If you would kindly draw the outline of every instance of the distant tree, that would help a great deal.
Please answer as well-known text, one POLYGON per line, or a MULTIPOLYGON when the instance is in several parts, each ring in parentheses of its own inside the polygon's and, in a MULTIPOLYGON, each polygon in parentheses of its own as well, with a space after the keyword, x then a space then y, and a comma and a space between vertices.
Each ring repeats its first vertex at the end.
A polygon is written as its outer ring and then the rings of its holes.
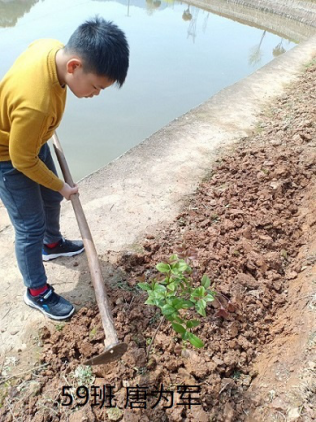
POLYGON ((146 0, 146 9, 148 14, 151 15, 154 11, 154 10, 158 9, 161 5, 161 1, 159 0, 146 0))
POLYGON ((183 12, 182 19, 185 21, 190 21, 192 18, 192 14, 190 12, 190 6, 188 6, 188 8, 183 12))
POLYGON ((250 53, 249 60, 249 64, 254 65, 259 64, 262 58, 261 46, 266 33, 266 30, 264 30, 260 40, 259 44, 251 48, 250 53))
POLYGON ((286 51, 282 44, 283 44, 283 39, 281 39, 281 40, 273 50, 273 56, 276 57, 281 55, 286 52, 286 51))

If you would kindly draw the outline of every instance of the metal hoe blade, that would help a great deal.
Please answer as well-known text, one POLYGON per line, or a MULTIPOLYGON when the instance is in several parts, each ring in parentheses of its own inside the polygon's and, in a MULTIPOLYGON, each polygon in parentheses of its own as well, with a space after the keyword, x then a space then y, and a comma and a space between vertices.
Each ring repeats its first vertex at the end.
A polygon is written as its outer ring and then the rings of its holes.
POLYGON ((98 365, 107 364, 109 363, 117 360, 126 352, 127 348, 127 344, 125 343, 119 343, 113 346, 112 345, 107 348, 105 348, 104 352, 99 355, 95 357, 93 357, 84 362, 85 365, 98 365))

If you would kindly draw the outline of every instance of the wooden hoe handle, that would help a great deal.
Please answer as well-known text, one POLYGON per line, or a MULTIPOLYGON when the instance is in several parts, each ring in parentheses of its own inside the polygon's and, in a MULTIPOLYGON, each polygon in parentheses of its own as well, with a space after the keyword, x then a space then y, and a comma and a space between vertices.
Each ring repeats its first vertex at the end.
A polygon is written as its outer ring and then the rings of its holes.
MULTIPOLYGON (((94 244, 88 224, 79 198, 79 194, 73 194, 70 198, 76 217, 81 234, 88 260, 88 263, 95 292, 96 299, 100 313, 102 323, 106 337, 106 348, 118 344, 118 337, 115 329, 103 278, 96 249, 94 244)), ((74 183, 60 143, 56 132, 53 136, 53 143, 57 158, 59 163, 66 183, 73 187, 74 183)))

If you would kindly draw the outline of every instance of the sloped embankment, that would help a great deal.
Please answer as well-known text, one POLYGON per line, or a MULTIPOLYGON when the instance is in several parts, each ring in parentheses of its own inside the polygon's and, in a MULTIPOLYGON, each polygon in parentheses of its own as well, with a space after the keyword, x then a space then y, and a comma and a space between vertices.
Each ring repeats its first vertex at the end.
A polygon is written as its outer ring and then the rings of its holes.
POLYGON ((102 351, 104 337, 96 308, 82 308, 69 324, 53 332, 47 329, 42 334, 44 349, 41 360, 46 366, 40 371, 30 374, 10 389, 0 412, 0 420, 37 421, 121 420, 128 421, 219 421, 274 420, 288 416, 295 420, 310 421, 314 419, 315 399, 310 373, 314 370, 312 353, 315 309, 315 226, 316 222, 315 203, 316 143, 315 94, 316 66, 315 62, 295 84, 264 113, 255 134, 236 146, 227 150, 173 223, 155 237, 148 233, 141 253, 125 253, 118 264, 120 278, 113 282, 109 291, 119 337, 128 344, 128 351, 117 364, 93 368, 93 374, 78 377, 78 364, 87 358, 102 351), (147 362, 146 351, 158 325, 159 315, 144 304, 145 297, 136 289, 137 278, 144 274, 148 277, 154 274, 154 265, 183 246, 196 252, 196 281, 206 272, 211 278, 215 289, 230 299, 234 306, 225 318, 217 317, 212 307, 195 332, 206 344, 202 350, 185 349, 165 322, 159 330, 147 362), (113 386, 115 412, 106 401, 103 406, 98 395, 91 396, 84 407, 76 389, 80 381, 91 394, 92 387, 113 386), (182 385, 201 386, 193 393, 199 403, 189 407, 181 389, 182 385), (68 397, 61 394, 64 385, 74 386, 72 406, 61 406, 68 397), (297 393, 293 386, 301 379, 305 376, 303 390, 286 400, 286 393, 297 393), (142 395, 128 397, 128 390, 138 386, 142 388, 142 395), (156 407, 159 391, 163 386, 165 398, 156 407), (170 405, 171 395, 175 402, 170 405))

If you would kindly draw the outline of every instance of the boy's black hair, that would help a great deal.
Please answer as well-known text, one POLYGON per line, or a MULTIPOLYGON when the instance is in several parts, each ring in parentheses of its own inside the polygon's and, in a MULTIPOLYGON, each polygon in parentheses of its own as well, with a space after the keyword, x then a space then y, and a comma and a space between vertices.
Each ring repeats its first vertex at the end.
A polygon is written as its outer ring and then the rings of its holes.
POLYGON ((111 22, 107 21, 97 15, 94 19, 88 20, 78 27, 71 36, 68 42, 65 46, 66 53, 77 54, 82 60, 85 73, 94 73, 100 76, 106 76, 111 80, 116 82, 121 87, 124 83, 129 65, 129 47, 124 32, 111 22))

